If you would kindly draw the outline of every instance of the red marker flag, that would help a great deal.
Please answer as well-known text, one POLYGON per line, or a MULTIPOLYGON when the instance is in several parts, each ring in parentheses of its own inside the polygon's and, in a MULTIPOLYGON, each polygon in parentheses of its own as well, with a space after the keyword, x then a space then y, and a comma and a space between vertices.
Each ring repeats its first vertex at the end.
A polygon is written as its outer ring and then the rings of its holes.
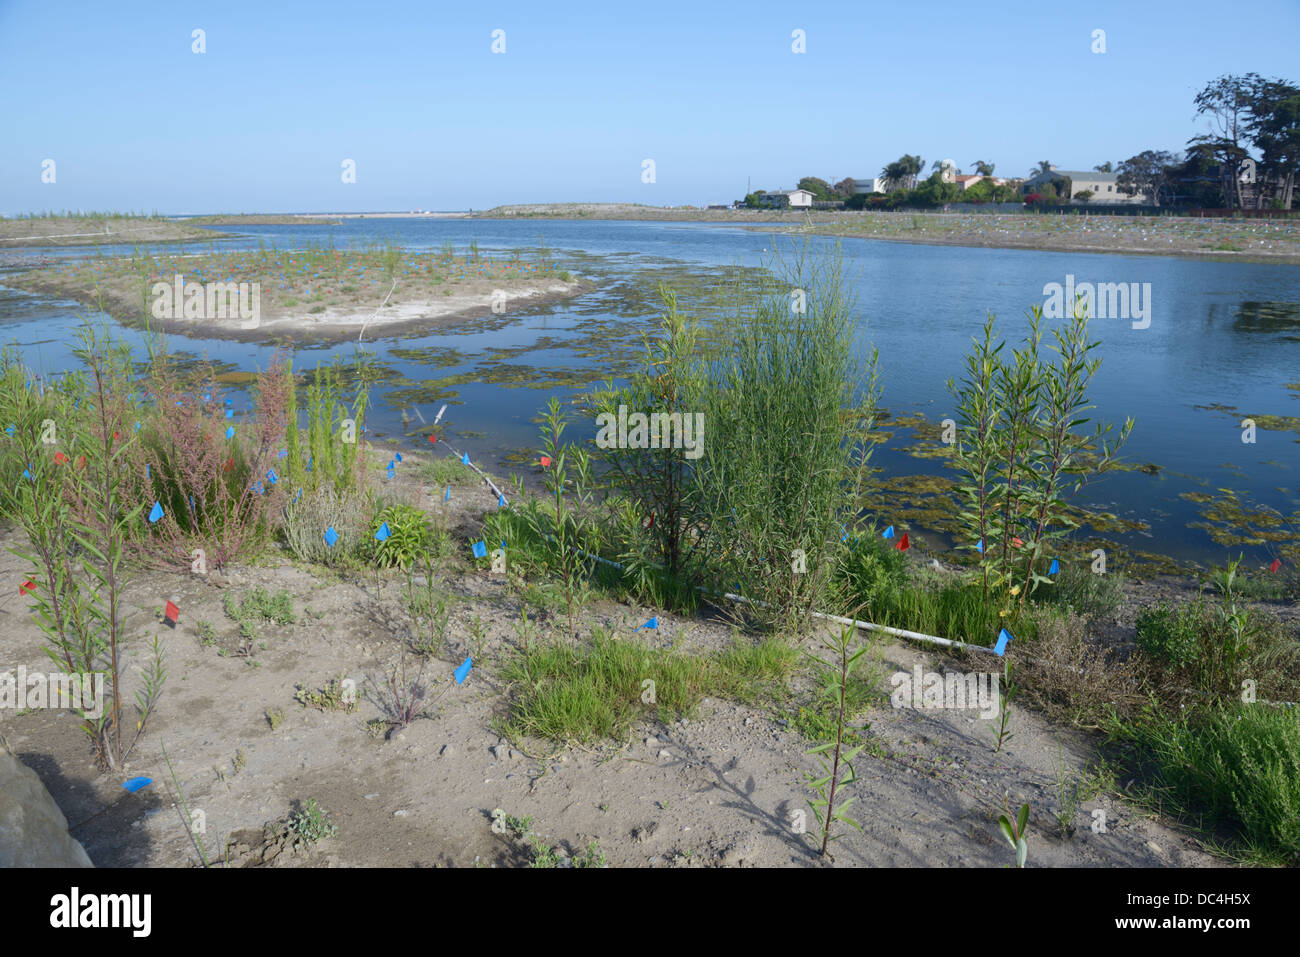
POLYGON ((429 440, 430 444, 435 444, 437 441, 437 436, 434 434, 429 434, 429 440))
POLYGON ((903 551, 907 550, 910 546, 909 536, 905 532, 895 547, 899 550, 903 551))
POLYGON ((56 464, 60 465, 64 464, 68 461, 67 456, 62 452, 60 451, 55 453, 54 460, 56 464))
POLYGON ((1269 571, 1272 573, 1276 573, 1279 569, 1281 564, 1280 559, 1275 559, 1269 566, 1269 571))
POLYGON ((540 459, 540 463, 543 468, 550 467, 552 460, 547 456, 543 455, 540 459))
POLYGON ((35 589, 36 585, 34 581, 29 579, 22 583, 19 588, 20 594, 27 594, 35 589))
POLYGON ((86 460, 84 455, 79 457, 76 463, 78 468, 85 468, 86 464, 86 460))
POLYGON ((1022 539, 1018 537, 1014 537, 1011 544, 1017 549, 1023 547, 1024 543, 1022 539))
POLYGON ((179 617, 179 608, 170 600, 166 602, 164 613, 164 621, 173 628, 175 627, 179 617))

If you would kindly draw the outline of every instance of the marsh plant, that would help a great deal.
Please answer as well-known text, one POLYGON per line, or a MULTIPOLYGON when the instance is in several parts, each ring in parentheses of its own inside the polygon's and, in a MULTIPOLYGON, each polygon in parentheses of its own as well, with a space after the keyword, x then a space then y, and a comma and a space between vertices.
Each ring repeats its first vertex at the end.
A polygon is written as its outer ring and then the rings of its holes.
POLYGON ((710 556, 713 587, 727 591, 741 583, 747 596, 761 602, 747 607, 768 625, 803 627, 808 613, 825 599, 832 560, 840 555, 844 539, 857 529, 878 395, 874 352, 864 364, 857 361, 854 338, 859 326, 842 271, 841 253, 814 256, 806 245, 773 265, 779 288, 762 288, 739 276, 732 285, 727 333, 730 346, 706 368, 702 408, 711 428, 708 450, 695 465, 704 551, 710 556), (799 566, 791 562, 796 549, 804 556, 799 566))
POLYGON ((965 378, 947 384, 957 404, 958 435, 953 463, 960 475, 961 521, 971 550, 978 550, 984 592, 996 596, 1008 613, 1019 610, 1038 585, 1052 580, 1043 573, 1053 543, 1068 535, 1078 524, 1068 508, 1068 500, 1093 476, 1110 469, 1134 425, 1130 418, 1112 439, 1112 425, 1097 423, 1090 433, 1080 428, 1090 422, 1088 390, 1102 360, 1093 353, 1100 343, 1089 338, 1087 310, 1079 300, 1067 325, 1052 331, 1053 343, 1044 349, 1041 307, 1031 309, 1027 332, 1019 349, 1004 357, 1005 342, 996 340, 993 315, 989 316, 967 360, 965 378))
POLYGON ((1015 852, 1016 868, 1025 868, 1027 858, 1027 842, 1026 838, 1030 812, 1029 804, 1023 804, 1014 823, 1010 820, 1009 812, 999 816, 998 825, 1005 839, 1015 852))
POLYGON ((1018 690, 1012 678, 1013 670, 1013 664, 1008 656, 1004 660, 1001 694, 998 700, 997 723, 994 729, 995 740, 995 753, 999 753, 1002 747, 1013 735, 1008 730, 1011 713, 1011 702, 1018 690))
MULTIPOLYGON (((647 597, 655 597, 659 571, 674 581, 695 566, 697 543, 702 521, 698 506, 692 461, 682 450, 659 443, 660 448, 602 448, 599 453, 603 480, 618 502, 632 506, 629 522, 639 533, 628 536, 618 557, 625 566, 635 592, 647 597)), ((660 287, 664 308, 658 338, 645 337, 645 368, 616 390, 611 380, 588 400, 594 415, 617 415, 620 406, 636 410, 650 410, 668 416, 689 416, 701 394, 700 370, 696 353, 697 330, 694 323, 680 312, 675 293, 666 287, 660 287)))
POLYGON ((84 710, 77 711, 102 767, 119 769, 143 734, 166 680, 160 645, 155 638, 152 664, 146 666, 144 689, 136 695, 138 714, 133 735, 123 734, 125 628, 123 599, 129 543, 144 504, 130 496, 123 464, 133 439, 123 435, 114 414, 131 366, 128 349, 111 344, 106 334, 87 324, 79 330, 79 346, 74 351, 86 372, 67 382, 64 391, 31 388, 29 379, 11 364, 0 379, 5 392, 1 400, 11 416, 10 453, 26 464, 22 474, 3 486, 4 509, 26 533, 29 551, 15 550, 31 566, 33 617, 48 643, 42 649, 58 667, 73 675, 106 674, 107 708, 98 702, 96 718, 84 710))
POLYGON ((821 830, 819 855, 826 857, 834 823, 839 821, 861 831, 860 825, 845 813, 855 798, 843 799, 840 791, 857 780, 852 761, 862 749, 863 744, 845 749, 847 720, 849 716, 848 698, 853 671, 867 648, 866 644, 855 652, 850 649, 856 632, 852 626, 844 626, 836 637, 829 637, 824 640, 824 647, 831 652, 832 660, 829 666, 818 657, 808 654, 818 671, 831 671, 839 694, 835 716, 834 740, 816 746, 807 753, 816 756, 823 774, 807 774, 808 786, 817 796, 809 801, 821 830))
POLYGON ((537 538, 550 543, 552 563, 563 584, 566 614, 571 636, 575 628, 575 613, 589 598, 590 567, 593 561, 587 556, 598 551, 600 540, 600 528, 595 517, 594 501, 595 491, 590 458, 586 450, 562 441, 566 420, 558 400, 553 397, 543 415, 542 436, 544 449, 552 464, 544 470, 543 484, 548 494, 545 512, 538 508, 526 510, 524 514, 533 525, 532 531, 537 538))

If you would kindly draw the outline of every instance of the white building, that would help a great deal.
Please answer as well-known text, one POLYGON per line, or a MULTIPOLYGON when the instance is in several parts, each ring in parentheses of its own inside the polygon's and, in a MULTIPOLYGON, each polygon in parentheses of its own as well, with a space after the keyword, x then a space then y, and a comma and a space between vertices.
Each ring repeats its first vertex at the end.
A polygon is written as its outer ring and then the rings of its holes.
POLYGON ((856 194, 884 193, 888 191, 886 180, 880 176, 868 179, 854 178, 855 190, 856 194))

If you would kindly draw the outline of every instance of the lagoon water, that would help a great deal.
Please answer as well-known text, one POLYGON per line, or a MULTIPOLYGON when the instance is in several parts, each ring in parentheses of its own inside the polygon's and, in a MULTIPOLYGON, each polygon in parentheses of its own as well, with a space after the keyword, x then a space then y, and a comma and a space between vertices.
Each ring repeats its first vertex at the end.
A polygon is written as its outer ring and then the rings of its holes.
MULTIPOLYGON (((858 346, 879 348, 884 404, 894 416, 919 412, 935 423, 952 413, 945 380, 961 375, 963 358, 989 310, 998 316, 1001 334, 1014 341, 1023 332, 1025 310, 1043 302, 1048 283, 1150 283, 1150 327, 1136 330, 1128 319, 1096 319, 1091 325, 1104 361, 1091 390, 1099 417, 1119 423, 1131 415, 1137 423, 1124 455, 1128 462, 1160 465, 1157 474, 1115 472, 1083 490, 1083 502, 1146 526, 1123 534, 1105 533, 1126 546, 1208 566, 1244 550, 1253 560, 1271 561, 1277 546, 1225 548, 1195 526, 1204 507, 1180 495, 1234 489, 1243 505, 1280 511, 1300 537, 1300 266, 1196 261, 1178 258, 970 248, 840 239, 861 322, 858 346), (1256 432, 1254 445, 1242 443, 1242 418, 1263 416, 1288 417, 1256 432)), ((398 243, 413 250, 437 249, 449 241, 461 252, 474 240, 484 252, 546 245, 562 267, 594 279, 597 290, 577 299, 468 323, 457 331, 367 341, 362 348, 376 357, 384 377, 372 391, 371 431, 401 438, 403 408, 410 415, 411 444, 419 443, 417 408, 429 422, 441 403, 448 402, 449 438, 506 473, 537 446, 536 416, 552 394, 566 400, 613 372, 611 363, 636 361, 641 336, 657 318, 657 282, 663 281, 682 289, 681 305, 708 310, 720 271, 729 266, 760 267, 772 245, 791 241, 774 233, 701 223, 351 219, 341 225, 239 227, 241 238, 214 246, 398 243)), ((31 365, 50 374, 69 367, 73 332, 85 311, 76 304, 5 288, 0 270, 0 338, 16 343, 31 365)), ((172 337, 171 347, 252 371, 269 363, 274 346, 172 337)), ((916 441, 903 429, 872 460, 889 475, 940 474, 943 467, 900 451, 916 441)), ((297 348, 295 368, 353 356, 355 342, 297 348)), ((39 250, 44 258, 98 255, 94 249, 39 250)), ((575 438, 594 438, 595 422, 574 423, 575 438)), ((138 345, 138 333, 122 328, 123 338, 138 345)))

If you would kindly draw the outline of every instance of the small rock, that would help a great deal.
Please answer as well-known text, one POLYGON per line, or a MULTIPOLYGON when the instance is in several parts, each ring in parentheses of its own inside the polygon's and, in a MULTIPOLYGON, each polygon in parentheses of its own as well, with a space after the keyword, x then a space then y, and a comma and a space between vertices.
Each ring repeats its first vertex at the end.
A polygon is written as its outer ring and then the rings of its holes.
POLYGON ((442 757, 452 757, 455 753, 454 747, 450 744, 446 744, 440 749, 439 756, 442 757))
POLYGON ((500 744, 488 748, 496 760, 503 760, 506 756, 509 749, 500 744))
POLYGON ((363 797, 367 800, 371 800, 378 797, 380 793, 376 792, 375 793, 367 794, 363 797))
POLYGON ((666 749, 660 749, 657 756, 660 758, 667 758, 671 757, 671 753, 666 749))
POLYGON ((404 817, 408 816, 408 811, 405 809, 399 809, 393 812, 393 817, 404 817))

